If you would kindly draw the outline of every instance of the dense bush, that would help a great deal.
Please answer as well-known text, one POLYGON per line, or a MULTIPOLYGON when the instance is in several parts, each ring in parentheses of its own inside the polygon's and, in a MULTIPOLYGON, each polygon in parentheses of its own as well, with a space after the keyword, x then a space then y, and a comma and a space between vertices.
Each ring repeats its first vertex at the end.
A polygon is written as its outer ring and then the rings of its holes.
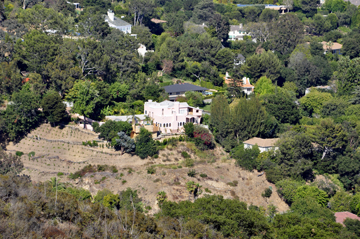
POLYGON ((155 141, 152 139, 152 135, 150 132, 143 128, 141 128, 140 133, 136 138, 135 149, 135 154, 139 156, 140 158, 144 159, 149 156, 151 157, 152 156, 156 154, 157 154, 157 149, 155 141))
POLYGON ((251 171, 256 168, 257 168, 257 164, 256 159, 260 153, 259 146, 255 145, 251 148, 247 148, 245 149, 243 143, 235 148, 231 151, 231 156, 236 159, 236 164, 239 166, 251 171))

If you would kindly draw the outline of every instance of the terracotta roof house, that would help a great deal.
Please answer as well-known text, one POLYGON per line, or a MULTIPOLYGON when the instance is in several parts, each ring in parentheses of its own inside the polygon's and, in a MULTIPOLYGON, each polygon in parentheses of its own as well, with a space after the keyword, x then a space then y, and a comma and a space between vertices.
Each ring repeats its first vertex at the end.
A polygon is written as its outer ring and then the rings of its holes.
POLYGON ((323 46, 324 52, 325 53, 329 51, 330 51, 334 54, 338 54, 341 55, 341 52, 342 44, 340 44, 336 42, 328 42, 322 41, 324 42, 321 42, 323 46))
POLYGON ((254 145, 258 145, 260 152, 263 152, 268 151, 272 149, 278 149, 278 147, 275 147, 276 142, 280 139, 278 138, 264 139, 255 137, 243 142, 244 144, 244 149, 249 148, 251 149, 254 145))
MULTIPOLYGON (((254 90, 254 86, 250 84, 250 82, 249 78, 243 77, 242 81, 237 83, 237 85, 242 87, 243 88, 243 92, 248 95, 252 93, 254 90)), ((234 83, 234 79, 231 79, 227 71, 226 74, 224 78, 224 83, 228 85, 229 86, 234 83)))
POLYGON ((153 18, 152 17, 151 22, 158 24, 161 23, 165 23, 168 21, 153 18))
POLYGON ((169 98, 170 100, 174 100, 179 96, 184 96, 185 92, 189 91, 193 91, 202 93, 202 94, 207 90, 209 89, 202 87, 187 83, 179 83, 181 84, 177 84, 166 86, 164 87, 165 91, 165 92, 169 94, 169 98))
POLYGON ((355 219, 360 221, 360 217, 359 217, 356 215, 352 213, 345 211, 347 212, 336 212, 335 214, 336 222, 342 224, 344 226, 343 222, 344 222, 346 218, 355 219))
POLYGON ((131 27, 132 27, 130 23, 128 23, 117 17, 115 17, 114 13, 112 10, 108 10, 107 15, 105 15, 105 22, 107 22, 109 26, 109 27, 118 29, 119 30, 125 33, 127 33, 131 34, 131 27))

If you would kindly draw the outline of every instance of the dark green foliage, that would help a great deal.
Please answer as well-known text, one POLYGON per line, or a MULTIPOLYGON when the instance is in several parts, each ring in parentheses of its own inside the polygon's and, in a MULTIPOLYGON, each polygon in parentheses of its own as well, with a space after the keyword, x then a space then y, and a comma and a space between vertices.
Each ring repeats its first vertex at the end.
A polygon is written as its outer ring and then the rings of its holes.
POLYGON ((20 157, 24 154, 24 153, 20 151, 16 151, 16 155, 20 157))
POLYGON ((304 36, 304 27, 296 15, 290 13, 283 15, 276 21, 271 24, 270 32, 271 34, 270 36, 272 41, 272 45, 276 51, 283 55, 291 53, 297 44, 301 42, 304 36))
POLYGON ((254 55, 246 59, 246 62, 241 68, 245 75, 249 76, 252 80, 251 83, 256 83, 258 79, 262 76, 265 76, 269 78, 274 82, 275 82, 280 75, 281 63, 281 62, 278 58, 273 52, 269 51, 265 52, 261 53, 263 54, 254 55))
POLYGON ((103 138, 105 140, 110 141, 114 138, 118 136, 116 135, 120 132, 124 132, 127 134, 125 135, 130 135, 131 131, 132 131, 132 127, 130 123, 121 121, 114 121, 111 120, 107 121, 102 125, 98 128, 97 132, 100 133, 99 138, 103 138))
POLYGON ((236 164, 241 167, 251 171, 256 168, 257 168, 257 164, 256 159, 260 153, 259 147, 256 145, 251 148, 247 148, 245 149, 243 143, 235 148, 231 151, 231 156, 236 159, 236 164))
POLYGON ((205 178, 207 177, 207 174, 202 173, 201 172, 200 177, 205 178))
POLYGON ((184 159, 190 158, 190 156, 186 151, 182 151, 181 153, 182 157, 186 158, 184 159))
POLYGON ((89 141, 85 142, 82 142, 82 145, 87 146, 93 147, 97 147, 98 145, 98 144, 94 139, 93 142, 89 141))
POLYGON ((359 221, 355 219, 346 218, 344 222, 345 226, 346 226, 347 230, 353 233, 358 237, 360 237, 360 221, 359 221))
POLYGON ((64 120, 67 116, 66 109, 66 107, 62 101, 61 98, 58 93, 54 92, 44 96, 41 102, 41 105, 43 109, 43 113, 50 123, 55 123, 53 124, 59 123, 64 120))
POLYGON ((272 190, 270 188, 266 188, 262 194, 262 197, 270 198, 272 194, 272 190))
POLYGON ((266 236, 268 235, 269 226, 264 217, 259 212, 252 210, 247 210, 247 206, 245 203, 234 200, 224 199, 220 196, 207 196, 198 199, 193 203, 186 201, 178 203, 167 201, 163 203, 162 207, 161 215, 178 218, 182 217, 187 219, 190 218, 202 221, 206 224, 212 225, 217 230, 223 233, 223 235, 227 237, 229 236, 250 237, 261 233, 266 236), (251 228, 246 226, 252 224, 251 228))
POLYGON ((150 174, 155 174, 156 172, 156 168, 154 167, 148 167, 147 169, 147 173, 150 174))
POLYGON ((17 153, 16 155, 8 154, 5 151, 1 150, 0 151, 0 174, 2 175, 10 173, 17 174, 21 172, 23 170, 24 166, 20 159, 20 157, 17 153))
POLYGON ((5 122, 6 128, 6 132, 10 140, 18 140, 32 129, 37 126, 40 122, 41 118, 41 114, 38 110, 40 105, 40 101, 39 96, 34 94, 29 88, 29 84, 25 84, 21 91, 17 92, 12 95, 12 103, 7 106, 5 113, 3 117, 5 122))
POLYGON ((329 117, 337 118, 345 114, 345 111, 348 106, 348 103, 341 99, 334 98, 324 103, 321 110, 321 114, 324 118, 329 117))
POLYGON ((289 123, 293 125, 297 124, 299 121, 301 117, 298 107, 290 97, 284 94, 279 93, 277 94, 273 94, 265 95, 262 97, 263 103, 265 106, 267 112, 275 117, 278 122, 283 123, 289 123))
POLYGON ((189 177, 195 177, 197 173, 196 174, 196 170, 189 170, 187 174, 189 177))
POLYGON ((143 159, 149 156, 151 157, 157 153, 157 148, 155 143, 153 139, 152 138, 152 134, 144 128, 141 128, 140 133, 136 138, 136 143, 135 154, 139 156, 139 157, 143 159))

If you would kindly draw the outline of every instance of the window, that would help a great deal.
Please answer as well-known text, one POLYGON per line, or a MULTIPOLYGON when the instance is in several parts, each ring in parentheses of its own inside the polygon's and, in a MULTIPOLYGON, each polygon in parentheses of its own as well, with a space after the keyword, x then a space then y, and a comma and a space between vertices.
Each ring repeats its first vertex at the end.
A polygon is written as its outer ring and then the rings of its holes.
POLYGON ((198 111, 200 110, 196 110, 196 113, 200 112, 198 111))
POLYGON ((145 114, 147 114, 147 110, 145 110, 145 114))
POLYGON ((168 127, 168 123, 167 122, 165 127, 168 127))
POLYGON ((162 115, 164 115, 164 109, 162 109, 162 115))
POLYGON ((162 127, 162 125, 163 124, 159 123, 159 127, 162 127))
POLYGON ((171 123, 169 123, 169 127, 171 127, 171 123))
POLYGON ((176 92, 176 95, 180 95, 180 92, 176 92))

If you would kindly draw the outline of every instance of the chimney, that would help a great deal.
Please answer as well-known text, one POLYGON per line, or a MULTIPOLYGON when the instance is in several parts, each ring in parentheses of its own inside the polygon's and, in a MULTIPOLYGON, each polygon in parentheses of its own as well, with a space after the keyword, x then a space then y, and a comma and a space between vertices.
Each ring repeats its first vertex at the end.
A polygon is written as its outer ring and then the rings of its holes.
POLYGON ((109 9, 107 13, 110 20, 113 21, 114 21, 114 12, 113 11, 109 9))

